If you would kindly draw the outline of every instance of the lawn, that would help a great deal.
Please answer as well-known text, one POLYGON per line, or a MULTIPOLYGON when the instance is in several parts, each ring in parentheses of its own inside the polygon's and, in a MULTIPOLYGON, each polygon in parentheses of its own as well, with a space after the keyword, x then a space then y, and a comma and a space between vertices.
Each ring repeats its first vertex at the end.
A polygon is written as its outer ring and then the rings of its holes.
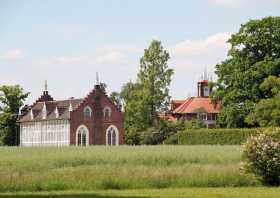
POLYGON ((0 192, 32 191, 30 192, 44 191, 81 190, 132 189, 144 189, 175 188, 198 187, 244 187, 261 186, 260 182, 253 176, 240 172, 241 152, 241 146, 123 146, 115 147, 94 146, 90 147, 33 148, 4 147, 0 149, 0 192))
POLYGON ((26 193, 28 192, 8 193, 0 193, 0 198, 5 198, 3 197, 12 198, 137 198, 160 197, 171 197, 194 198, 251 198, 279 198, 280 194, 280 188, 247 187, 243 188, 194 188, 156 189, 149 189, 127 190, 111 190, 83 191, 66 191, 44 192, 26 193))

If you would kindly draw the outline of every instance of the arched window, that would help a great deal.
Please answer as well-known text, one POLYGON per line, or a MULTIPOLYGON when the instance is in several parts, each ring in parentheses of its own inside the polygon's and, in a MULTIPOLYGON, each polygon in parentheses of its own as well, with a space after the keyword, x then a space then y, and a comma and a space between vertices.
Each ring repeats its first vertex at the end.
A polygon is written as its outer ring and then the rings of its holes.
POLYGON ((87 127, 83 125, 79 126, 76 132, 76 145, 81 146, 85 146, 89 144, 89 133, 87 127))
POLYGON ((105 108, 104 106, 103 112, 104 118, 108 118, 111 117, 111 108, 107 106, 105 108))
POLYGON ((119 145, 119 133, 117 127, 113 125, 112 125, 108 127, 106 131, 106 144, 109 145, 119 145))
POLYGON ((92 111, 90 107, 88 106, 87 105, 84 109, 84 117, 90 118, 92 114, 92 111))

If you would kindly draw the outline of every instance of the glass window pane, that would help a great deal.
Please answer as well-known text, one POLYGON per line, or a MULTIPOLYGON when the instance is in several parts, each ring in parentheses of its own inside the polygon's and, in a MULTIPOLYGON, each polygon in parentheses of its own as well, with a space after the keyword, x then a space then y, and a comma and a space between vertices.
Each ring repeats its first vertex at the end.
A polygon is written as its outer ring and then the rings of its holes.
POLYGON ((114 129, 112 132, 112 145, 116 145, 116 134, 114 129))

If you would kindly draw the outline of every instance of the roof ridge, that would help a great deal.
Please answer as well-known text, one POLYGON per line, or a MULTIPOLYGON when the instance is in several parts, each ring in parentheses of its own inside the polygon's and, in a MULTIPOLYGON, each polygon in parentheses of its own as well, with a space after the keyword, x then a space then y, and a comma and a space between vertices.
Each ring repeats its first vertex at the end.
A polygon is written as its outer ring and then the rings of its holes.
POLYGON ((185 102, 175 109, 173 112, 178 113, 180 112, 182 108, 185 108, 185 105, 189 105, 190 102, 193 101, 194 97, 190 97, 186 99, 185 102))

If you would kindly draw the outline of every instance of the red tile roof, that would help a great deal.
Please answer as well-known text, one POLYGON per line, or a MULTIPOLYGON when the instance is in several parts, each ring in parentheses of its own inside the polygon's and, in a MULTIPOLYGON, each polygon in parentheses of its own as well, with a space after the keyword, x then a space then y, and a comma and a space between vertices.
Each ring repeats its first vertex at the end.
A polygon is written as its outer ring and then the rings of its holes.
POLYGON ((172 100, 171 103, 171 110, 173 111, 174 110, 185 102, 185 100, 172 100))
POLYGON ((203 109, 208 113, 219 113, 220 111, 221 106, 220 103, 219 103, 215 105, 212 103, 209 97, 190 97, 185 100, 183 104, 176 108, 172 113, 179 114, 196 113, 198 109, 203 109))
POLYGON ((173 114, 167 113, 160 113, 159 116, 161 119, 171 121, 177 121, 177 118, 172 115, 173 114))

